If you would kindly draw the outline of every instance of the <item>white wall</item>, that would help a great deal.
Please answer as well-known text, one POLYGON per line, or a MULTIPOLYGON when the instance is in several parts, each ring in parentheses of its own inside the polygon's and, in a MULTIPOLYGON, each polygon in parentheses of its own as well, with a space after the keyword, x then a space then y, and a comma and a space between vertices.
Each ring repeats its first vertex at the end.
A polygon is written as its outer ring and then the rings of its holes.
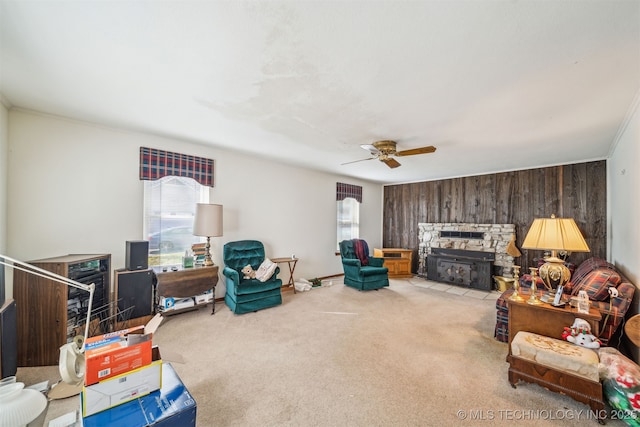
MULTIPOLYGON (((335 183, 341 181, 363 186, 363 203, 361 207, 361 237, 366 238, 372 248, 382 243, 382 186, 349 178, 297 168, 265 159, 157 136, 115 129, 17 110, 9 112, 9 145, 8 228, 7 245, 8 255, 24 261, 72 253, 111 253, 113 268, 124 268, 125 240, 143 239, 142 231, 143 185, 139 178, 139 146, 145 146, 211 158, 215 159, 215 187, 211 191, 211 202, 224 205, 224 237, 212 238, 212 252, 215 264, 222 265, 221 250, 225 242, 244 239, 262 240, 270 257, 288 256, 294 253, 301 259, 296 268, 296 277, 319 277, 342 273, 340 258, 335 256, 336 238, 336 216, 335 183)), ((215 290, 218 297, 224 295, 224 285, 215 290)))
POLYGON ((7 192, 8 164, 7 160, 8 154, 8 119, 9 115, 7 107, 0 101, 0 253, 5 253, 7 236, 7 192))
POLYGON ((640 174, 639 168, 640 162, 640 115, 639 100, 636 96, 636 100, 630 112, 629 119, 623 129, 613 152, 608 161, 608 195, 610 214, 609 234, 610 238, 610 259, 636 286, 640 286, 640 174))
MULTIPOLYGON (((8 169, 8 164, 7 160, 8 154, 8 108, 2 102, 2 97, 0 94, 0 254, 6 254, 7 236, 7 191, 8 169)), ((5 286, 5 295, 8 299, 13 295, 11 287, 0 282, 0 286, 5 286)), ((5 282, 8 283, 11 275, 9 271, 5 271, 5 282)))
MULTIPOLYGON (((640 245, 640 227, 639 223, 640 201, 640 172, 637 167, 640 163, 640 110, 638 106, 640 102, 640 91, 630 111, 628 119, 622 127, 613 152, 608 160, 608 177, 609 241, 610 261, 616 265, 626 277, 636 285, 636 289, 633 302, 627 314, 627 318, 640 312, 640 245)), ((632 358, 637 362, 640 358, 640 348, 636 347, 628 340, 624 340, 632 358)))

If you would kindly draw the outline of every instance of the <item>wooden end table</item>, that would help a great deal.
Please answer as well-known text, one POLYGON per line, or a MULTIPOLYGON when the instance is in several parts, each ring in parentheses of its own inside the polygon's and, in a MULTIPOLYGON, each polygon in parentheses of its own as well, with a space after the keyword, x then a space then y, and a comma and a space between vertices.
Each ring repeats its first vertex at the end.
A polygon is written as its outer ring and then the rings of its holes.
POLYGON ((271 261, 278 264, 281 263, 287 263, 289 268, 290 276, 286 286, 292 286, 295 294, 296 292, 294 278, 293 273, 294 273, 298 258, 290 257, 282 257, 278 258, 271 258, 271 261))
MULTIPOLYGON (((594 306, 590 306, 589 314, 578 312, 577 308, 572 308, 568 303, 563 307, 556 307, 550 304, 546 303, 539 305, 533 305, 523 302, 508 300, 509 316, 509 348, 514 336, 520 331, 526 331, 553 338, 562 339, 562 334, 565 327, 570 327, 577 317, 585 320, 590 324, 593 336, 599 336, 600 321, 602 318, 601 313, 594 306)), ((528 298, 528 294, 520 294, 526 299, 528 298)))

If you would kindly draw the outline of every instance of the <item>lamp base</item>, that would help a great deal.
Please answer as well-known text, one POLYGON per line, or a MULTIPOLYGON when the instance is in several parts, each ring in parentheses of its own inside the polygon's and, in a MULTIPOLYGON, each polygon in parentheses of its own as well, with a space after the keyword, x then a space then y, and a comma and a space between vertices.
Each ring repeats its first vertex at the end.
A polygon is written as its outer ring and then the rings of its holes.
POLYGON ((554 255, 553 255, 545 259, 546 262, 539 268, 538 272, 545 285, 550 291, 556 289, 560 286, 564 286, 570 280, 571 274, 569 269, 564 265, 564 261, 558 258, 554 255))
POLYGON ((206 267, 210 267, 214 265, 211 255, 210 250, 210 237, 207 237, 207 240, 205 245, 205 249, 204 260, 203 265, 206 267))

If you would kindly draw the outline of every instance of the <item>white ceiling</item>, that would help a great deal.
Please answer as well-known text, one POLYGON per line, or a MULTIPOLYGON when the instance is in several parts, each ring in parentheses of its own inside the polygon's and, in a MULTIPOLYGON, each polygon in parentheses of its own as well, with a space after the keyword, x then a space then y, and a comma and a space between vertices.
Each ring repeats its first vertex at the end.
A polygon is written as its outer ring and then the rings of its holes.
POLYGON ((231 149, 247 151, 303 166, 384 183, 430 180, 607 158, 640 87, 640 1, 538 1, 390 1, 0 1, 0 93, 11 106, 231 149), (393 170, 377 160, 340 165, 370 156, 360 146, 381 139, 395 139, 400 150, 435 144, 436 153, 398 158, 402 166, 393 170))

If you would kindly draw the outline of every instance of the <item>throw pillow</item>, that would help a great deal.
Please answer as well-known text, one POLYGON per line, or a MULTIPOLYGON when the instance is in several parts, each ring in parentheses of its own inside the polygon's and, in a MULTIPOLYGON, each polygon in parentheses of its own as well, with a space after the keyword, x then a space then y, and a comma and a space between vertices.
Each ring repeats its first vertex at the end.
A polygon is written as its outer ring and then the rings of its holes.
POLYGON ((261 264, 256 272, 256 279, 262 282, 265 282, 270 279, 273 275, 277 266, 277 264, 273 262, 268 258, 264 258, 266 259, 261 264))
POLYGON ((609 298, 608 287, 617 287, 621 280, 620 274, 608 268, 599 268, 588 273, 580 282, 573 282, 572 296, 578 295, 580 290, 585 290, 590 300, 599 301, 605 301, 609 298))
POLYGON ((575 270, 571 272, 571 281, 575 283, 580 282, 591 272, 602 268, 607 268, 616 271, 615 266, 603 259, 592 257, 582 262, 575 270))

